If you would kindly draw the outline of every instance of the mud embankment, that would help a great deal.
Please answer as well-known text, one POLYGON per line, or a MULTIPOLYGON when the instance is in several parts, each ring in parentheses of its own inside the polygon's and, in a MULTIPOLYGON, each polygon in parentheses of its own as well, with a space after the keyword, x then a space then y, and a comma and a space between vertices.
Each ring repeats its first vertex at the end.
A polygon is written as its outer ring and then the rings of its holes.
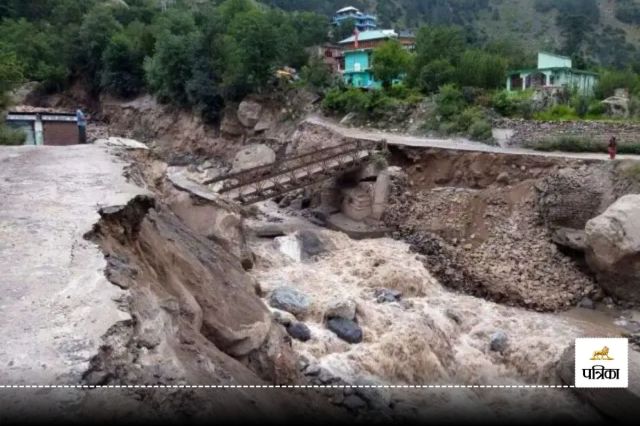
POLYGON ((404 179, 396 179, 386 220, 387 224, 398 228, 396 236, 409 242, 414 250, 425 256, 425 265, 445 286, 511 306, 520 306, 540 311, 566 310, 576 305, 584 298, 602 299, 603 295, 583 262, 560 251, 552 241, 552 233, 540 212, 540 187, 545 178, 553 176, 561 170, 587 170, 600 167, 596 163, 573 160, 493 154, 411 150, 395 153, 394 162, 402 165, 407 174, 404 179))
MULTIPOLYGON (((132 320, 119 323, 106 333, 100 353, 92 359, 91 367, 84 377, 85 383, 91 385, 117 384, 174 385, 236 385, 291 384, 298 380, 296 361, 289 339, 272 320, 269 312, 256 294, 259 286, 244 271, 238 259, 216 242, 197 235, 165 207, 148 197, 137 197, 126 206, 106 208, 100 211, 101 220, 87 236, 104 251, 108 266, 105 274, 113 284, 128 291, 128 297, 120 302, 122 309, 130 313, 132 320)), ((186 391, 174 392, 142 390, 135 391, 135 397, 162 413, 173 416, 177 413, 192 418, 208 418, 213 413, 220 413, 221 418, 282 420, 311 415, 334 415, 327 403, 312 392, 303 395, 290 392, 259 392, 238 389, 228 390, 222 389, 213 396, 203 391, 186 391)))

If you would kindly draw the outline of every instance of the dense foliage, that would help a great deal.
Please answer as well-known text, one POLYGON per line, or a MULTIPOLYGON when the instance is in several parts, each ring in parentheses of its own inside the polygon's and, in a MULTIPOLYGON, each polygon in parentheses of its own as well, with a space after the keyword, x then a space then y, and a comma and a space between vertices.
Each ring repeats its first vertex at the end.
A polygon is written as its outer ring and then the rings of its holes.
POLYGON ((132 97, 146 90, 155 93, 160 100, 180 106, 193 108, 212 120, 217 118, 225 100, 238 99, 249 93, 265 90, 279 67, 290 66, 300 69, 308 62, 307 47, 321 43, 328 37, 329 23, 327 18, 311 12, 287 12, 267 7, 253 0, 234 0, 198 2, 190 0, 159 1, 155 0, 129 0, 124 1, 101 0, 44 0, 33 2, 6 0, 0 6, 0 58, 14 58, 2 67, 13 66, 27 80, 41 81, 47 90, 60 90, 76 78, 85 81, 93 94, 106 93, 121 97, 132 97))
MULTIPOLYGON (((373 117, 388 117, 399 111, 405 113, 423 99, 432 99, 433 116, 427 127, 443 132, 467 134, 477 138, 487 138, 490 130, 488 114, 490 110, 506 116, 546 119, 599 118, 606 111, 599 101, 613 94, 616 88, 626 88, 632 95, 635 114, 640 87, 640 67, 634 46, 627 46, 624 31, 610 28, 602 31, 599 0, 535 0, 533 6, 540 13, 553 13, 557 18, 556 26, 564 34, 562 50, 574 55, 574 66, 600 72, 601 81, 592 97, 568 93, 559 105, 541 107, 531 92, 507 93, 503 89, 507 69, 535 67, 535 52, 528 51, 524 41, 516 38, 484 39, 468 28, 475 18, 492 11, 494 19, 500 19, 499 2, 487 0, 400 0, 377 2, 353 1, 349 4, 378 13, 384 27, 401 22, 416 29, 416 48, 408 52, 394 40, 381 45, 372 54, 372 70, 384 90, 369 92, 341 87, 340 78, 331 74, 321 58, 310 55, 308 47, 317 46, 330 39, 339 40, 353 34, 353 21, 334 29, 328 18, 345 3, 337 0, 86 0, 41 0, 37 1, 7 0, 0 2, 0 108, 6 108, 7 92, 23 81, 40 81, 45 91, 61 90, 74 81, 82 80, 95 96, 103 93, 126 99, 147 91, 156 95, 160 101, 196 111, 209 120, 218 120, 226 102, 268 90, 276 80, 275 71, 287 65, 300 70, 301 83, 326 94, 325 109, 341 113, 355 112, 373 117), (601 66, 587 58, 601 58, 601 66)), ((615 3, 618 20, 635 23, 638 6, 637 0, 622 0, 615 3)))

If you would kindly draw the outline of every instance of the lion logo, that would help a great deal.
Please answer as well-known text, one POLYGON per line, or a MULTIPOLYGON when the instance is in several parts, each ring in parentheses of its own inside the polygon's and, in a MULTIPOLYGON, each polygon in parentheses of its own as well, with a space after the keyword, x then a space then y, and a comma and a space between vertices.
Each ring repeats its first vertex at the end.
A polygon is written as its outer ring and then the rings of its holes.
POLYGON ((594 361, 598 360, 600 361, 603 360, 607 360, 609 361, 614 360, 609 354, 609 348, 605 346, 602 350, 594 352, 592 358, 590 359, 594 361))

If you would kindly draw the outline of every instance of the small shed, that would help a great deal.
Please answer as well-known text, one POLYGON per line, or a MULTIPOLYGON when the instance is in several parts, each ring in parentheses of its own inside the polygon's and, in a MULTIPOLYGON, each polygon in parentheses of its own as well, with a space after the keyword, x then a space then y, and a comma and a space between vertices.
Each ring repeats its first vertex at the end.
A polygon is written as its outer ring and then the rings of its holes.
POLYGON ((15 112, 13 111, 8 113, 6 120, 7 125, 12 128, 24 131, 27 137, 25 144, 30 145, 51 145, 55 146, 72 145, 79 143, 79 132, 76 115, 72 113, 56 112, 15 112))

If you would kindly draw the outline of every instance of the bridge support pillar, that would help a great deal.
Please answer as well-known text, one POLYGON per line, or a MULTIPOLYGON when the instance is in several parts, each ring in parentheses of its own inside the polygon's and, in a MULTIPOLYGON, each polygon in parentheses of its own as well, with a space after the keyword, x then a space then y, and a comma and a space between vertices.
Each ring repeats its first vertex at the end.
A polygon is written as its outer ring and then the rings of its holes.
POLYGON ((380 221, 387 206, 389 196, 391 181, 389 173, 385 170, 378 175, 373 189, 372 200, 372 212, 371 217, 376 220, 380 221))

